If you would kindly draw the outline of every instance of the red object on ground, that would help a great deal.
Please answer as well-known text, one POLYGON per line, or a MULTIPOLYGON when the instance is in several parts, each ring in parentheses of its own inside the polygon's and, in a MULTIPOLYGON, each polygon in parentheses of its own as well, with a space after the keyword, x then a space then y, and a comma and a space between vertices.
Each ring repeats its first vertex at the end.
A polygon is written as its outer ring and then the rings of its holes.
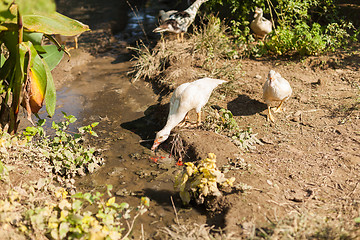
POLYGON ((182 158, 179 158, 179 159, 176 164, 176 165, 181 166, 183 165, 182 158))

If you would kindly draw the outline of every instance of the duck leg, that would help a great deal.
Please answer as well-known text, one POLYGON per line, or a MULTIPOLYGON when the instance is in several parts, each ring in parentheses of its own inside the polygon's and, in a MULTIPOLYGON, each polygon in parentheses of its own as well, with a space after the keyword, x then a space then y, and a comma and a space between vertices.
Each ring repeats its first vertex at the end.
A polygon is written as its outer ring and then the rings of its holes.
POLYGON ((268 110, 267 121, 275 122, 275 120, 271 112, 271 108, 269 104, 268 106, 268 110))
POLYGON ((75 37, 74 39, 75 45, 75 49, 78 49, 78 37, 75 37))
POLYGON ((184 32, 182 32, 180 33, 181 37, 181 42, 183 42, 184 36, 184 32))
POLYGON ((196 127, 197 125, 197 127, 201 125, 201 111, 197 113, 197 121, 195 125, 196 127))
POLYGON ((179 127, 183 127, 186 123, 186 121, 189 121, 189 117, 187 112, 184 118, 178 125, 179 127))
POLYGON ((281 101, 278 107, 277 107, 273 109, 274 113, 281 112, 282 111, 282 107, 281 109, 283 102, 287 99, 285 99, 281 100, 281 101))

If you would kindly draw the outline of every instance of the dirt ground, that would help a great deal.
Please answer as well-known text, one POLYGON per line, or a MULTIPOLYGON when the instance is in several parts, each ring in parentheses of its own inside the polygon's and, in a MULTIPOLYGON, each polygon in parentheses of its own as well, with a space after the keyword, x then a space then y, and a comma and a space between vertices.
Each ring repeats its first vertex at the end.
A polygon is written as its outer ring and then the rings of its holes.
MULTIPOLYGON (((229 139, 216 133, 200 129, 175 129, 174 133, 180 134, 185 146, 187 156, 185 160, 196 160, 205 158, 209 152, 216 153, 219 168, 241 161, 241 167, 231 167, 225 176, 236 178, 235 184, 243 186, 244 191, 226 189, 223 196, 206 202, 207 216, 206 224, 224 228, 227 233, 233 233, 236 238, 272 235, 275 228, 280 232, 288 231, 309 233, 315 225, 314 238, 328 239, 339 231, 353 237, 360 236, 360 228, 354 221, 360 214, 360 73, 360 51, 358 45, 350 49, 319 57, 310 57, 296 60, 280 59, 237 59, 226 63, 240 66, 240 71, 230 82, 216 89, 204 111, 208 111, 213 104, 231 110, 241 128, 251 127, 263 144, 257 146, 255 150, 245 152, 236 147, 229 139), (278 71, 292 85, 293 95, 285 104, 285 112, 275 114, 276 123, 266 122, 266 106, 262 98, 262 86, 270 69, 278 71)), ((128 8, 124 1, 103 1, 104 7, 97 1, 74 1, 57 0, 58 10, 70 16, 89 24, 93 31, 82 35, 80 39, 80 49, 93 54, 119 54, 119 61, 128 60, 131 53, 126 48, 130 43, 114 39, 114 34, 124 28, 127 20, 117 18, 124 15, 124 11, 128 8), (120 22, 125 25, 116 24, 120 22)), ((163 77, 172 80, 167 83, 162 82, 161 86, 154 82, 154 89, 162 94, 161 89, 165 85, 171 89, 185 82, 192 81, 205 73, 196 66, 196 59, 186 59, 181 63, 168 69, 163 77), (182 72, 173 77, 176 68, 189 68, 193 71, 182 72)), ((171 93, 160 96, 157 116, 159 120, 157 128, 161 129, 166 119, 166 109, 171 93)))
MULTIPOLYGON (((359 236, 359 229, 354 220, 360 213, 359 203, 360 191, 359 187, 360 153, 360 130, 359 73, 360 53, 357 46, 354 50, 318 57, 311 57, 298 61, 267 59, 248 59, 236 60, 229 64, 241 64, 241 74, 228 84, 220 86, 212 96, 205 110, 214 105, 229 109, 234 115, 242 129, 250 126, 264 144, 249 152, 242 152, 228 139, 211 132, 189 129, 175 129, 185 143, 190 159, 204 159, 210 151, 217 155, 218 167, 236 162, 239 155, 251 167, 230 170, 226 175, 236 177, 236 183, 245 184, 253 188, 244 192, 228 192, 223 197, 207 202, 207 209, 211 212, 208 223, 215 223, 230 232, 235 232, 241 235, 254 236, 255 228, 281 222, 286 219, 296 222, 291 216, 294 212, 304 216, 311 216, 308 224, 314 224, 318 218, 326 219, 329 229, 325 231, 330 235, 335 228, 351 231, 356 230, 359 236), (266 121, 267 108, 262 99, 262 86, 270 69, 277 71, 290 82, 294 94, 285 104, 285 111, 275 115, 277 121, 273 124, 266 121), (224 92, 229 92, 225 98, 220 98, 224 92)), ((171 78, 171 84, 176 86, 183 82, 191 81, 197 78, 185 72, 176 78, 171 78)), ((176 67, 187 68, 195 63, 189 59, 176 67)), ((169 101, 169 97, 162 100, 164 104, 169 101)), ((310 226, 303 226, 309 231, 310 226)))

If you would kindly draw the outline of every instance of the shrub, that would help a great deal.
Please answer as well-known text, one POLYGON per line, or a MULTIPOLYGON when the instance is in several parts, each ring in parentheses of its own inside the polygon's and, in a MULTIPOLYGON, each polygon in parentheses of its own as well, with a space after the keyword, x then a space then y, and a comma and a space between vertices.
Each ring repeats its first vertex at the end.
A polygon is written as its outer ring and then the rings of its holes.
POLYGON ((338 14, 333 0, 290 0, 286 1, 282 0, 246 0, 242 1, 228 0, 212 0, 207 3, 208 11, 212 13, 220 10, 220 16, 226 17, 235 41, 239 44, 248 44, 254 42, 254 39, 250 33, 249 25, 253 18, 254 7, 262 7, 266 18, 273 21, 275 26, 264 44, 258 43, 249 45, 243 49, 243 55, 260 56, 267 54, 286 55, 292 54, 307 55, 315 55, 334 50, 340 47, 347 45, 350 41, 355 40, 359 32, 354 28, 352 24, 341 19, 338 14))

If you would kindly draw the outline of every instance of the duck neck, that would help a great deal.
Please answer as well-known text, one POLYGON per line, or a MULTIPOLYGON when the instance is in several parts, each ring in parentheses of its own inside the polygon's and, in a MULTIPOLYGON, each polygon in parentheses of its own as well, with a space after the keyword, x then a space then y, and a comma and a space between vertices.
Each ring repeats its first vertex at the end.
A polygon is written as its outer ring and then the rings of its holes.
POLYGON ((199 0, 195 1, 188 9, 184 10, 189 13, 192 18, 194 18, 195 17, 198 10, 202 4, 203 3, 209 0, 199 0))
POLYGON ((259 12, 261 13, 258 13, 255 19, 257 21, 261 21, 263 16, 263 12, 259 12))

